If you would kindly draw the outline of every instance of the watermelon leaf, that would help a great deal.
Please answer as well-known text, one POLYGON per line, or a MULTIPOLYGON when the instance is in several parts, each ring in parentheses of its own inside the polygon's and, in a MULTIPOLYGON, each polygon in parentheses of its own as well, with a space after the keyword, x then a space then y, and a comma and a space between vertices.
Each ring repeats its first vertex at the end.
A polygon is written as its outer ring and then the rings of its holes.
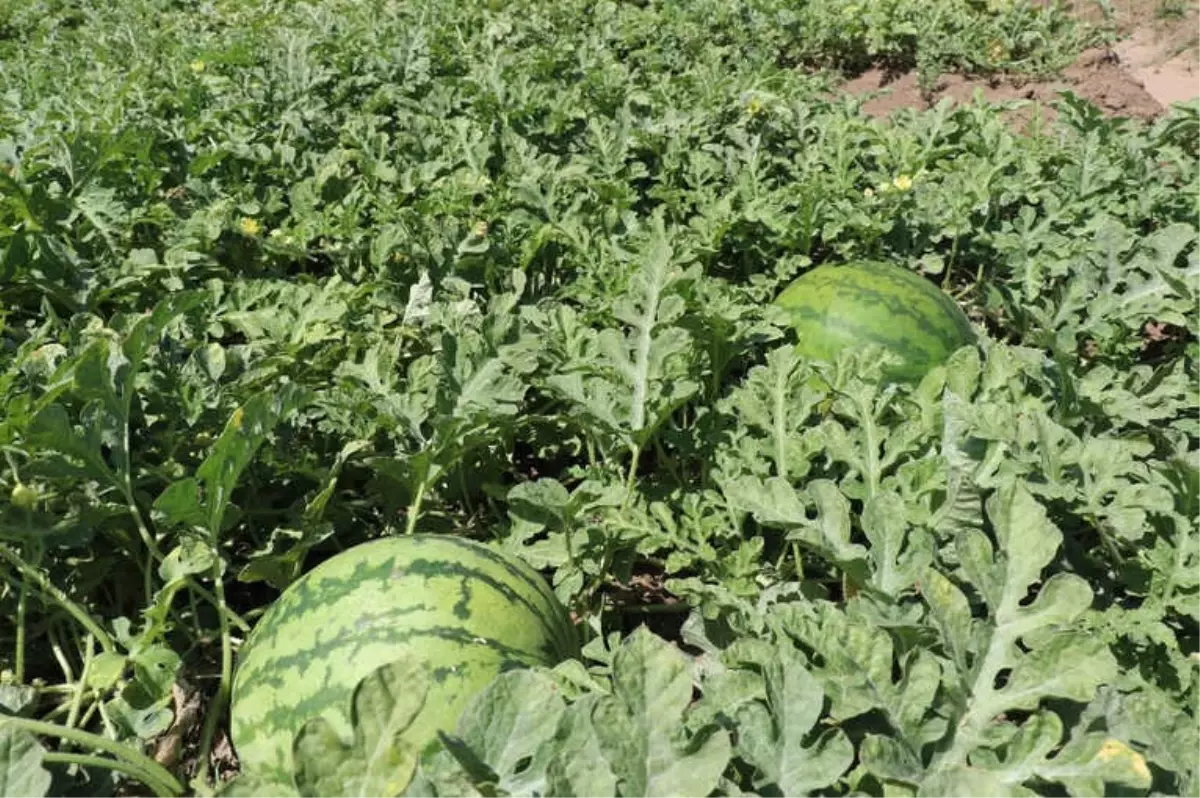
POLYGON ((420 665, 404 658, 376 669, 359 683, 354 690, 350 717, 354 732, 354 742, 347 744, 324 717, 311 718, 297 733, 293 746, 296 785, 303 796, 398 796, 407 788, 415 769, 419 752, 402 737, 424 705, 429 686, 428 675, 420 665))
POLYGON ((585 696, 568 707, 555 681, 546 673, 536 669, 522 669, 503 673, 471 701, 460 718, 457 735, 439 734, 445 749, 427 757, 421 764, 421 776, 434 789, 422 791, 448 795, 473 792, 483 795, 616 796, 615 778, 601 751, 590 717, 595 696, 585 696))
MULTIPOLYGON (((362 366, 351 360, 337 369, 369 403, 376 404, 395 437, 401 439, 402 457, 377 455, 366 461, 388 479, 399 482, 407 494, 406 533, 414 533, 426 499, 438 484, 477 447, 493 444, 512 428, 528 388, 525 376, 537 366, 532 343, 513 310, 525 288, 524 275, 514 271, 511 291, 495 296, 484 314, 473 299, 439 299, 429 307, 426 325, 440 327, 440 333, 427 330, 435 351, 412 359, 405 368, 396 364, 399 351, 390 345, 381 365, 378 348, 367 352, 362 366), (393 385, 396 371, 404 372, 404 379, 393 385)), ((455 291, 453 281, 447 281, 441 292, 455 291)))
POLYGON ((279 421, 308 401, 309 395, 305 389, 290 384, 257 393, 231 413, 222 432, 194 476, 176 481, 163 490, 155 501, 154 510, 169 523, 199 526, 216 538, 221 534, 226 513, 232 501, 232 494, 243 472, 279 421))
POLYGON ((861 573, 867 554, 865 547, 851 542, 850 504, 833 482, 823 479, 810 481, 803 492, 797 491, 783 477, 774 476, 764 480, 751 476, 745 476, 724 484, 724 491, 731 505, 752 514, 757 522, 765 526, 782 528, 788 531, 788 539, 796 541, 849 572, 861 573), (811 501, 816 510, 816 518, 809 518, 805 500, 811 501))
POLYGON ((957 585, 931 571, 922 581, 923 594, 946 635, 946 647, 955 665, 956 691, 961 691, 961 707, 947 737, 943 739, 923 782, 925 790, 939 791, 947 788, 946 779, 951 779, 955 790, 970 790, 978 777, 992 789, 1010 777, 978 774, 973 763, 987 755, 998 729, 995 718, 1010 709, 1034 710, 1043 698, 1058 697, 1088 702, 1099 686, 1115 678, 1118 664, 1104 641, 1069 628, 1090 606, 1093 593, 1085 580, 1074 574, 1058 573, 1041 583, 1041 572, 1061 545, 1062 535, 1021 481, 1013 481, 992 495, 985 506, 999 545, 994 552, 990 539, 981 532, 965 531, 954 545, 963 570, 988 604, 988 620, 978 624, 969 617, 969 606, 957 585), (1026 603, 1030 589, 1040 583, 1035 600, 1026 603), (974 653, 968 667, 967 651, 974 653), (971 771, 962 771, 970 759, 971 771))
POLYGON ((259 796, 279 796, 283 798, 297 798, 300 794, 297 790, 294 781, 285 781, 281 779, 261 776, 248 770, 244 770, 235 777, 221 784, 215 795, 219 798, 255 798, 259 796))
POLYGON ((48 793, 51 785, 51 775, 43 766, 44 749, 35 736, 24 729, 18 729, 13 724, 4 722, 0 715, 0 795, 4 798, 40 798, 48 793))
POLYGON ((1200 793, 1200 769, 1196 754, 1200 747, 1200 729, 1186 710, 1178 706, 1166 692, 1152 685, 1142 683, 1134 690, 1119 690, 1113 687, 1102 688, 1079 722, 1081 726, 1096 718, 1102 718, 1110 734, 1135 744, 1148 760, 1158 765, 1160 774, 1165 777, 1164 794, 1191 795, 1200 793))
MULTIPOLYGON (((512 795, 545 794, 545 771, 550 750, 544 746, 553 736, 566 706, 557 684, 546 674, 531 669, 520 669, 501 674, 465 708, 458 725, 461 740, 496 779, 494 784, 505 793, 512 795)), ((462 763, 461 754, 451 748, 451 752, 462 763)))
POLYGON ((613 659, 613 694, 597 699, 592 721, 603 753, 618 780, 619 795, 627 796, 706 795, 714 789, 731 756, 731 743, 726 730, 711 727, 700 730, 688 739, 683 735, 684 714, 691 700, 692 684, 688 662, 683 653, 651 632, 643 625, 622 642, 613 659))
POLYGON ((886 595, 896 596, 912 587, 920 574, 933 558, 933 546, 927 534, 922 529, 910 529, 906 521, 906 504, 896 492, 886 488, 866 501, 862 517, 863 529, 870 543, 870 557, 874 565, 871 582, 886 595))
MULTIPOLYGON (((753 455, 769 464, 773 474, 793 481, 804 477, 811 468, 811 462, 821 451, 822 441, 810 422, 819 405, 829 395, 821 387, 811 367, 797 353, 794 345, 778 346, 767 353, 765 364, 753 367, 742 384, 736 387, 721 404, 722 409, 734 416, 744 437, 739 452, 747 461, 753 455)), ((750 462, 736 462, 736 466, 751 468, 754 464, 750 462)))
POLYGON ((203 499, 208 530, 214 535, 220 535, 225 514, 240 476, 278 422, 308 401, 309 395, 304 389, 289 384, 257 394, 232 413, 224 429, 207 456, 196 471, 196 476, 203 487, 203 499))
POLYGON ((598 695, 589 693, 569 706, 560 721, 554 743, 554 754, 547 764, 547 795, 608 797, 617 795, 616 775, 605 758, 596 729, 592 721, 592 714, 598 695))
POLYGON ((1005 782, 1013 786, 1030 778, 1063 784, 1072 796, 1103 795, 1105 783, 1121 784, 1136 790, 1144 790, 1150 787, 1151 775, 1144 758, 1123 742, 1100 733, 1078 733, 1062 746, 1063 723, 1057 715, 1050 712, 1041 712, 1025 722, 1008 745, 1006 754, 1001 761, 988 762, 985 766, 1001 771, 1005 782))
POLYGON ((547 378, 547 386, 572 405, 580 416, 637 455, 671 414, 699 390, 689 365, 694 355, 694 342, 688 332, 677 324, 687 311, 681 289, 699 276, 697 268, 681 269, 678 264, 680 258, 669 239, 661 215, 655 215, 643 250, 637 253, 637 267, 631 272, 628 289, 613 301, 612 315, 620 326, 609 326, 595 334, 576 319, 568 333, 585 339, 588 345, 575 362, 561 363, 559 372, 547 378))
POLYGON ((250 555, 250 561, 238 574, 238 580, 244 582, 266 581, 282 591, 299 576, 305 557, 309 550, 333 534, 332 524, 321 520, 326 508, 336 489, 342 469, 351 458, 370 444, 366 441, 354 440, 344 445, 329 468, 320 491, 306 503, 299 529, 279 527, 273 530, 267 543, 263 548, 250 555))
POLYGON ((807 669, 819 679, 829 700, 829 716, 835 721, 844 722, 873 710, 880 712, 897 735, 896 741, 912 758, 926 743, 938 740, 944 734, 945 724, 936 717, 938 693, 944 672, 939 659, 929 652, 917 649, 898 657, 892 636, 868 612, 870 605, 862 599, 856 599, 844 609, 821 603, 792 603, 777 607, 771 614, 782 631, 805 649, 820 652, 820 660, 808 662, 807 669))
POLYGON ((737 752, 762 773, 755 785, 775 784, 786 795, 806 795, 834 783, 848 769, 854 758, 854 747, 841 729, 826 730, 809 743, 808 739, 822 712, 825 696, 819 683, 805 667, 805 658, 789 642, 776 647, 772 658, 763 665, 767 702, 755 701, 741 705, 736 714, 738 737, 737 752))
POLYGON ((187 292, 170 296, 160 301, 151 312, 135 317, 115 318, 111 323, 116 328, 128 322, 128 329, 121 336, 108 329, 108 335, 98 336, 76 356, 60 365, 56 371, 56 385, 39 402, 30 429, 31 438, 40 445, 75 459, 90 476, 118 492, 129 506, 134 506, 132 455, 130 445, 130 429, 137 393, 136 382, 152 351, 168 326, 200 301, 199 294, 187 292), (66 407, 55 399, 71 390, 81 402, 77 428, 66 407))
POLYGON ((952 539, 959 531, 980 529, 983 523, 982 496, 972 477, 976 462, 965 449, 963 437, 968 423, 968 409, 965 401, 956 391, 954 386, 960 384, 973 393, 979 367, 978 357, 974 350, 967 350, 971 354, 961 359, 952 358, 948 368, 947 379, 950 384, 943 394, 942 401, 943 425, 941 447, 941 455, 946 464, 946 485, 945 498, 929 522, 929 526, 941 539, 952 539))

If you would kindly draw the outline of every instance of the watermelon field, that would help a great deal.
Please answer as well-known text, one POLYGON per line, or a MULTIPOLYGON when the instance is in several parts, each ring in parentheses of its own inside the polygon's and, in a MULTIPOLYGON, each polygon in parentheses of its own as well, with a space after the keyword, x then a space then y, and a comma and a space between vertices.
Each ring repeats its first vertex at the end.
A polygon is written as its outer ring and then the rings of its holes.
POLYGON ((1003 86, 1035 85, 1118 40, 1103 4, 989 0, 23 0, 0 2, 0 796, 1200 796, 1200 103, 1127 116, 1067 90, 1047 102, 944 99, 873 115, 846 82, 867 69, 914 76, 929 98, 945 76, 1003 86))

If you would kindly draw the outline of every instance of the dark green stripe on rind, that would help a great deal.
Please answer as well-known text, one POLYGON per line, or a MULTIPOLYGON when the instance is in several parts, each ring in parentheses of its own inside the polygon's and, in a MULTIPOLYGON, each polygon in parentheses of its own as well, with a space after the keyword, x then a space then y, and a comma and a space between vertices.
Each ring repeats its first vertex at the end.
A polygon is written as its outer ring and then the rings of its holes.
POLYGON ((263 630, 285 626, 294 616, 308 614, 315 600, 326 606, 372 579, 398 579, 410 574, 429 577, 450 575, 480 580, 502 593, 508 600, 520 602, 526 609, 542 618, 544 626, 560 641, 559 655, 567 659, 578 651, 569 617, 557 598, 536 572, 482 544, 447 535, 414 535, 403 538, 382 539, 354 547, 356 564, 352 575, 336 582, 327 576, 342 560, 342 554, 327 561, 290 586, 271 607, 246 642, 244 649, 253 647, 263 630), (447 550, 439 558, 418 560, 412 556, 401 573, 396 573, 397 563, 395 555, 372 566, 370 556, 394 549, 399 540, 403 550, 417 551, 430 547, 447 550), (540 607, 485 570, 466 568, 456 557, 460 559, 479 559, 499 569, 538 595, 543 603, 540 607))
MULTIPOLYGON (((419 559, 405 562, 390 558, 377 563, 359 562, 349 578, 324 578, 316 570, 307 578, 293 584, 264 617, 247 643, 246 648, 267 646, 268 642, 259 638, 277 634, 295 620, 311 614, 318 606, 327 607, 345 599, 352 600, 355 592, 361 592, 363 585, 376 581, 402 582, 410 578, 418 578, 423 580, 450 579, 458 581, 458 599, 452 606, 455 617, 463 618, 466 606, 470 604, 470 584, 485 585, 499 594, 502 599, 537 617, 548 635, 555 639, 564 619, 545 607, 539 605, 495 577, 491 572, 452 561, 419 559)), ((411 612, 434 608, 419 604, 404 609, 411 612)), ((569 651, 554 651, 567 656, 569 651)))
POLYGON ((289 587, 258 623, 241 650, 234 682, 231 728, 234 745, 246 766, 256 769, 290 767, 290 738, 311 713, 322 714, 348 734, 345 718, 353 686, 372 669, 404 655, 415 654, 427 660, 437 677, 430 700, 412 733, 427 734, 444 721, 447 709, 460 709, 463 701, 501 668, 538 663, 551 664, 578 653, 577 644, 569 616, 543 579, 525 564, 484 545, 446 535, 415 535, 365 543, 326 561, 289 587))
MULTIPOLYGON (((454 731, 456 716, 470 699, 497 674, 516 668, 527 667, 528 663, 497 658, 492 651, 480 657, 477 652, 468 652, 453 666, 439 666, 431 669, 430 674, 433 683, 425 701, 425 709, 402 735, 403 739, 420 749, 436 738, 436 730, 454 731), (428 709, 438 709, 455 708, 458 712, 429 715, 428 709)), ((345 692, 344 701, 330 703, 322 709, 314 704, 285 704, 280 706, 278 715, 257 725, 266 737, 288 729, 292 741, 306 718, 321 717, 330 722, 343 739, 351 739, 352 732, 347 719, 350 712, 350 692, 345 692), (277 726, 268 725, 272 721, 279 722, 277 726)), ((255 749, 253 759, 244 759, 240 762, 243 771, 250 771, 262 777, 272 777, 282 783, 290 783, 293 775, 292 748, 281 745, 285 737, 280 736, 255 749)), ((249 742, 243 741, 244 748, 257 742, 252 738, 249 742)))
POLYGON ((887 370, 884 375, 893 379, 919 380, 929 368, 941 362, 959 347, 975 342, 975 333, 969 321, 949 296, 923 277, 905 268, 881 262, 864 261, 841 265, 825 265, 812 270, 799 278, 780 294, 775 303, 788 311, 797 334, 799 351, 810 358, 831 361, 844 349, 867 343, 877 344, 899 356, 903 362, 887 370))
POLYGON ((242 679, 257 679, 260 684, 283 688, 289 683, 289 675, 294 677, 296 669, 302 669, 314 662, 326 662, 328 657, 338 652, 344 656, 354 656, 354 650, 372 644, 399 644, 413 641, 420 637, 434 637, 466 645, 486 647, 502 653, 508 658, 530 662, 545 661, 551 658, 508 646, 497 640, 468 632, 459 627, 437 626, 415 628, 401 626, 373 628, 368 632, 357 627, 339 630, 328 639, 304 650, 276 657, 256 660, 254 669, 247 669, 242 679))
MULTIPOLYGON (((422 637, 461 645, 463 660, 473 656, 478 649, 486 649, 501 657, 501 661, 516 665, 532 665, 540 661, 521 652, 515 651, 496 640, 474 636, 452 627, 436 627, 427 629, 389 630, 384 639, 377 638, 371 642, 397 645, 408 643, 417 651, 421 650, 422 637)), ((333 689, 323 689, 283 703, 277 703, 246 726, 238 742, 243 746, 253 744, 263 730, 268 731, 288 725, 297 717, 307 718, 319 715, 331 708, 341 709, 343 700, 349 696, 349 692, 333 689)), ((261 677, 262 683, 280 689, 287 688, 288 676, 295 677, 295 669, 334 653, 339 653, 345 656, 355 656, 352 652, 338 652, 339 648, 348 643, 353 649, 353 633, 346 633, 332 640, 322 649, 314 650, 311 656, 297 656, 290 663, 286 657, 271 661, 271 665, 279 668, 269 676, 261 677)), ((437 666, 434 671, 440 672, 443 681, 447 672, 452 672, 453 665, 437 666)))

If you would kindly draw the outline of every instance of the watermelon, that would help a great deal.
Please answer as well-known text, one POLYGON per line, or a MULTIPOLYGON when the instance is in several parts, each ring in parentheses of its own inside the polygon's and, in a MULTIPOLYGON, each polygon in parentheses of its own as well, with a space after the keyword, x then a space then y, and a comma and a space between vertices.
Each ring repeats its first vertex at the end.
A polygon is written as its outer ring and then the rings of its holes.
POLYGON ((975 331, 965 315, 948 295, 922 276, 904 267, 877 261, 860 261, 837 265, 829 264, 812 269, 791 283, 776 299, 776 304, 788 312, 797 335, 799 352, 810 359, 833 362, 841 351, 868 343, 876 344, 899 357, 899 362, 885 369, 884 379, 901 382, 915 382, 960 347, 975 343, 975 331))
POLYGON ((419 748, 436 738, 436 730, 453 731, 458 716, 471 697, 503 670, 537 664, 551 665, 577 654, 577 643, 569 615, 542 578, 524 563, 488 546, 453 536, 418 534, 363 543, 332 557, 290 585, 261 618, 239 651, 230 712, 232 741, 244 770, 291 781, 293 737, 309 718, 323 715, 345 739, 353 738, 349 718, 352 690, 372 670, 406 656, 418 656, 431 679, 430 690, 421 713, 404 736, 419 748))

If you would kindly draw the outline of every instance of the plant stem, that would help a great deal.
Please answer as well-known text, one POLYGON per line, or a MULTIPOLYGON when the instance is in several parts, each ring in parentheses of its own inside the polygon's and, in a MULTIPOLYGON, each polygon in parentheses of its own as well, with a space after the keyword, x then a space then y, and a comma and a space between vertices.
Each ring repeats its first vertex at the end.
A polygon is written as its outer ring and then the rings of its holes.
POLYGON ((22 579, 20 583, 16 622, 16 647, 14 669, 16 684, 24 684, 24 679, 26 644, 26 626, 27 610, 29 594, 28 584, 22 579))
POLYGON ((143 783, 161 798, 169 798, 179 795, 183 790, 175 791, 170 784, 163 782, 155 775, 134 764, 120 760, 90 755, 61 752, 48 752, 43 755, 43 762, 50 763, 73 764, 88 767, 106 768, 132 777, 143 783))
MULTIPOLYGON (((232 670, 232 648, 228 618, 224 612, 219 612, 218 616, 221 636, 221 672, 217 693, 210 705, 203 728, 198 758, 199 763, 196 778, 202 783, 207 781, 209 760, 217 725, 230 699, 232 670)), ((218 555, 214 560, 212 576, 219 610, 225 607, 225 596, 221 568, 221 561, 218 555)))
POLYGON ((193 577, 189 576, 186 583, 188 587, 218 610, 222 618, 231 623, 244 633, 248 633, 251 628, 249 623, 211 592, 195 581, 193 577))
POLYGON ((973 746, 977 743, 981 728, 986 725, 992 714, 993 707, 988 704, 995 691, 992 683, 1004 660, 1007 648, 1013 639, 1003 634, 999 628, 994 628, 987 650, 975 669, 974 679, 967 684, 966 701, 963 711, 951 728, 950 745, 934 755, 927 772, 931 774, 943 772, 962 763, 973 746))
POLYGON ((86 711, 84 710, 78 724, 80 728, 86 728, 94 715, 99 711, 102 706, 101 698, 98 696, 89 701, 86 711))
POLYGON ((959 234, 956 232, 953 239, 950 255, 948 263, 946 263, 942 281, 942 287, 944 291, 949 288, 959 246, 959 234))
POLYGON ((96 638, 105 652, 114 652, 116 648, 111 638, 87 612, 47 579, 41 572, 25 563, 23 559, 10 550, 7 545, 0 544, 0 558, 12 566, 26 579, 30 580, 45 594, 55 601, 96 638))
MULTIPOLYGON (((133 497, 132 485, 127 476, 126 483, 123 487, 128 509, 133 518, 141 539, 147 548, 149 559, 161 563, 165 558, 149 529, 133 497)), ((185 577, 187 586, 215 607, 219 605, 216 597, 197 582, 190 576, 185 577)), ((149 561, 143 570, 144 580, 144 590, 146 594, 146 603, 150 605, 152 597, 152 571, 149 561)), ((244 632, 248 632, 251 627, 240 617, 227 607, 222 612, 230 614, 230 620, 244 632)))
POLYGON ((69 707, 68 703, 64 702, 56 706, 48 712, 42 715, 41 719, 48 722, 52 719, 69 711, 69 707))
POLYGON ((40 695, 65 694, 69 694, 73 695, 75 691, 75 686, 67 684, 60 684, 56 685, 47 685, 33 688, 40 695))
MULTIPOLYGON (((133 492, 131 477, 127 470, 124 476, 123 489, 128 509, 134 521, 139 534, 148 552, 148 560, 162 562, 163 556, 136 503, 133 492)), ((143 569, 143 586, 146 604, 150 604, 153 596, 152 587, 152 568, 148 564, 143 569)), ((128 457, 128 424, 125 428, 125 441, 127 457, 128 457)))
POLYGON ((424 496, 426 488, 425 482, 423 480, 419 485, 407 512, 406 524, 404 533, 406 536, 414 533, 421 506, 424 496))
POLYGON ((98 749, 112 755, 123 762, 138 768, 153 781, 163 787, 164 791, 158 794, 165 796, 177 796, 183 793, 183 787, 172 774, 152 759, 128 746, 102 736, 78 729, 71 729, 58 725, 18 716, 6 715, 0 722, 7 723, 36 735, 42 735, 62 739, 86 748, 98 749))
POLYGON ((76 690, 72 700, 66 723, 66 726, 72 728, 76 725, 81 707, 87 679, 92 663, 94 652, 94 637, 88 634, 84 653, 85 658, 79 682, 76 686, 76 690))
POLYGON ((774 455, 776 476, 786 479, 788 475, 787 471, 786 444, 788 433, 786 426, 788 409, 787 405, 786 380, 791 374, 784 374, 779 377, 779 381, 784 385, 777 384, 773 392, 772 435, 774 446, 774 455))
POLYGON ((631 459, 625 484, 625 497, 622 504, 622 509, 628 508, 634 492, 634 488, 636 481, 638 465, 638 461, 640 457, 641 447, 634 444, 631 448, 631 459))
POLYGON ((52 652, 62 671, 66 682, 70 683, 74 683, 75 679, 73 669, 63 650, 62 644, 57 631, 57 626, 54 622, 47 626, 47 635, 52 652))

